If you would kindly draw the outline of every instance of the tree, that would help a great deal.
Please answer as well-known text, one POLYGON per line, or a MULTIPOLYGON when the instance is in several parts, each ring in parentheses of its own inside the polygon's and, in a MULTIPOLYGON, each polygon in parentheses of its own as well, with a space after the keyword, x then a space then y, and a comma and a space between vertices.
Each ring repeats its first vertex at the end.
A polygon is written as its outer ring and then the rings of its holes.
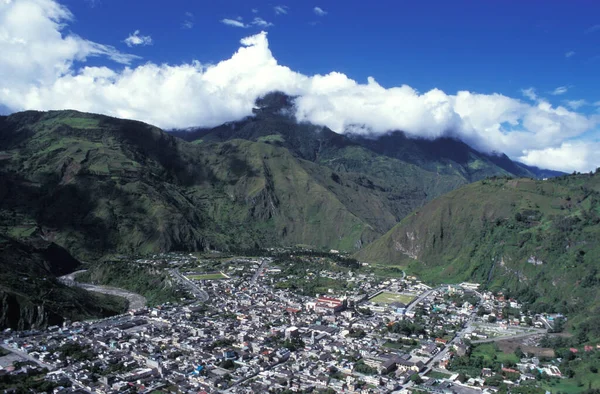
POLYGON ((517 357, 517 358, 522 359, 525 355, 520 347, 517 347, 514 352, 517 357))
POLYGON ((418 384, 416 385, 423 383, 423 381, 420 375, 418 373, 413 375, 412 375, 410 379, 413 383, 418 384))
POLYGON ((234 369, 235 367, 235 365, 233 361, 231 360, 224 360, 220 365, 221 368, 228 369, 234 369))

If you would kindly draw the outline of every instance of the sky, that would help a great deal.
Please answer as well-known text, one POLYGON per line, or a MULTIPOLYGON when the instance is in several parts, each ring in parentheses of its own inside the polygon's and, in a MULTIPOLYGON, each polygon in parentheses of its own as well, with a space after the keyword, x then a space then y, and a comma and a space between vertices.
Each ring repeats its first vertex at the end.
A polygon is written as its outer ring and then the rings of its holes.
POLYGON ((375 1, 291 0, 287 1, 237 0, 210 1, 106 0, 0 0, 0 112, 7 113, 29 109, 74 109, 145 121, 167 129, 217 125, 251 115, 256 98, 276 89, 296 96, 296 119, 326 126, 337 132, 380 134, 399 129, 416 138, 434 138, 450 134, 485 152, 503 152, 527 164, 570 172, 596 170, 600 162, 600 2, 579 0, 477 1, 471 0, 375 1))

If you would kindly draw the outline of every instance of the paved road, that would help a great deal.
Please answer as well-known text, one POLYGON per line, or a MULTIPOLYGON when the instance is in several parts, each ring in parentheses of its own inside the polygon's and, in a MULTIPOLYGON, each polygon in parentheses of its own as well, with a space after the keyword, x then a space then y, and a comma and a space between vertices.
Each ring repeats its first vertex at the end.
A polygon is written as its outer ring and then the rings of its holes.
POLYGON ((56 369, 55 367, 49 364, 44 363, 41 361, 31 356, 26 353, 3 344, 0 344, 0 347, 4 348, 6 350, 18 355, 19 356, 31 361, 43 367, 47 368, 51 371, 56 369))
POLYGON ((255 284, 264 270, 266 269, 268 265, 268 261, 264 260, 261 264, 257 269, 250 282, 251 284, 255 284))
POLYGON ((542 335, 547 333, 547 330, 540 329, 536 329, 536 331, 508 336, 503 336, 490 338, 479 340, 473 340, 472 342, 473 344, 486 343, 496 342, 505 340, 509 340, 526 338, 532 336, 542 335))
POLYGON ((421 302, 427 297, 434 291, 440 289, 438 288, 434 289, 433 289, 426 291, 419 296, 407 307, 406 312, 407 313, 411 311, 421 302))
POLYGON ((180 273, 178 269, 170 269, 169 272, 175 280, 187 288, 199 301, 204 302, 208 301, 209 297, 207 292, 202 289, 195 283, 180 273))
POLYGON ((86 283, 77 282, 75 278, 78 274, 86 271, 87 270, 82 270, 57 278, 64 284, 72 287, 74 286, 82 288, 88 291, 117 296, 125 298, 129 301, 129 309, 135 310, 136 309, 140 309, 146 306, 147 302, 146 298, 138 294, 130 292, 126 290, 114 287, 94 285, 86 283))

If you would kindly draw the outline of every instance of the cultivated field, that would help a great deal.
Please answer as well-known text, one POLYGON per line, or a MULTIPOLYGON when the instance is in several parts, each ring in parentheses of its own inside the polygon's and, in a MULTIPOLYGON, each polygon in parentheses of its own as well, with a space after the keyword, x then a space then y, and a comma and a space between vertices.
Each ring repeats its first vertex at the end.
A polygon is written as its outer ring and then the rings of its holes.
POLYGON ((368 300, 374 303, 385 304, 390 304, 395 302, 399 302, 408 305, 415 297, 411 295, 386 292, 380 294, 368 300))

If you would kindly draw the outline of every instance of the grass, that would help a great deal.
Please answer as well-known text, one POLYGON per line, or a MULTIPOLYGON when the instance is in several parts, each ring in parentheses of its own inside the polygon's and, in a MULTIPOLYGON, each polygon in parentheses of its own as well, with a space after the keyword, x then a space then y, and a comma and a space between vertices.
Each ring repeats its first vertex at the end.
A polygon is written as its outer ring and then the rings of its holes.
POLYGON ((258 138, 258 142, 281 142, 281 143, 285 142, 283 136, 282 136, 278 134, 272 134, 274 135, 269 135, 261 137, 258 138))
POLYGON ((370 301, 375 303, 384 304, 390 304, 395 302, 399 302, 408 305, 416 297, 409 295, 392 293, 388 292, 384 292, 369 300, 370 301))
POLYGON ((501 351, 492 343, 486 344, 481 344, 473 348, 472 356, 481 356, 486 360, 491 361, 495 360, 503 363, 512 362, 516 363, 520 361, 517 356, 513 353, 505 353, 501 351))
POLYGON ((452 376, 451 374, 442 373, 437 371, 433 371, 432 369, 426 376, 433 379, 446 379, 452 376))
POLYGON ((193 275, 188 275, 187 277, 192 280, 215 280, 226 279, 227 277, 223 274, 219 272, 220 273, 212 273, 193 275))

